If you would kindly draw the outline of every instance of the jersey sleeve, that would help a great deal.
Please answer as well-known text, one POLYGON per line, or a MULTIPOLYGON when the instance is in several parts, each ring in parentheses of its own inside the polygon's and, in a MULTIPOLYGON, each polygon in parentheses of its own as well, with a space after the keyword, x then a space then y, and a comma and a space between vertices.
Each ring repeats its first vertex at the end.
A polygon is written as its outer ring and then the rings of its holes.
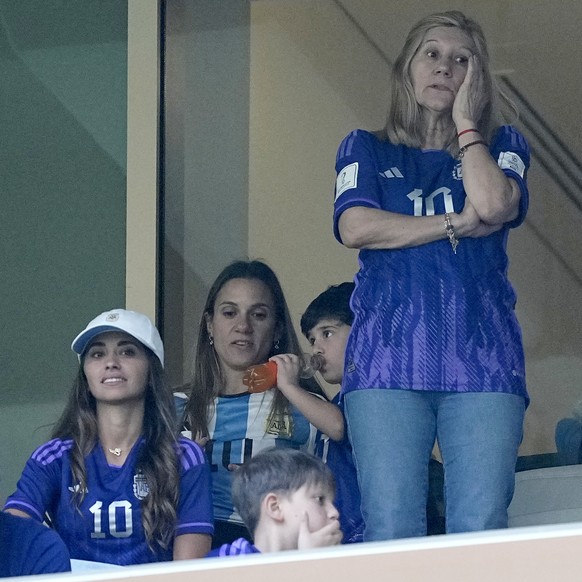
POLYGON ((335 189, 333 225, 334 234, 338 242, 342 242, 338 226, 341 214, 350 207, 359 206, 381 209, 380 190, 378 183, 375 149, 373 143, 375 139, 373 135, 361 129, 357 129, 352 132, 343 140, 338 149, 335 166, 337 175, 335 189))
POLYGON ((214 529, 210 468, 203 451, 196 443, 185 438, 179 438, 179 455, 181 467, 180 476, 180 494, 178 506, 178 521, 176 531, 176 536, 193 533, 199 533, 213 535, 214 529))
POLYGON ((516 129, 511 126, 501 126, 493 139, 490 150, 493 157, 506 176, 515 180, 520 188, 521 193, 518 216, 507 225, 512 229, 520 225, 524 220, 529 206, 529 194, 527 186, 527 174, 530 164, 530 151, 526 140, 516 129))
POLYGON ((62 457, 69 453, 71 446, 69 442, 55 439, 38 448, 29 459, 18 482, 16 491, 8 498, 5 505, 5 509, 16 509, 24 512, 39 521, 43 522, 45 512, 49 510, 59 494, 60 490, 62 467, 62 457))

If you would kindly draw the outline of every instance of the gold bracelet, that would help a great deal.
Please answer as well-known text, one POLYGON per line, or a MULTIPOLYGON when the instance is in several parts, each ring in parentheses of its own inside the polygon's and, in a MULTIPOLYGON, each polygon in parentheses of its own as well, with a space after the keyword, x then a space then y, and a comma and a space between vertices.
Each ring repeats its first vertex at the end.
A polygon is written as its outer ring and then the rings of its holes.
POLYGON ((449 214, 445 212, 444 218, 445 216, 445 231, 451 245, 453 253, 456 254, 456 249, 459 243, 459 241, 456 237, 454 229, 451 222, 449 214))

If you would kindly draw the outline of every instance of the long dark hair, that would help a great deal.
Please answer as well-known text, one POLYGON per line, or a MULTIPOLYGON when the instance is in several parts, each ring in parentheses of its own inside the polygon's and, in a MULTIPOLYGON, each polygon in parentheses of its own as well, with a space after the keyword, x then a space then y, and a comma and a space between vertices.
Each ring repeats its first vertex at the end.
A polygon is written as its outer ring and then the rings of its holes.
MULTIPOLYGON (((302 351, 293 326, 288 308, 280 282, 272 269, 262 261, 254 260, 250 261, 238 260, 225 267, 215 280, 209 291, 200 323, 195 358, 193 379, 182 388, 189 396, 185 411, 186 426, 192 431, 192 435, 208 436, 208 421, 215 399, 224 387, 225 382, 215 349, 211 344, 205 318, 213 316, 217 296, 226 283, 233 279, 257 280, 263 282, 271 292, 275 307, 276 329, 279 335, 278 347, 273 346, 268 357, 281 353, 292 353, 302 356, 302 351)), ((271 408, 271 418, 288 413, 289 403, 286 397, 277 389, 271 408)), ((300 384, 304 389, 324 396, 323 392, 315 379, 300 380, 300 384)))
MULTIPOLYGON (((149 548, 155 551, 156 547, 168 548, 173 541, 177 516, 176 510, 179 494, 178 456, 175 409, 171 392, 165 385, 161 361, 147 347, 143 346, 149 363, 149 375, 145 394, 143 428, 144 443, 141 447, 136 469, 143 474, 148 485, 149 493, 142 501, 142 522, 149 548)), ((84 497, 87 486, 85 458, 97 444, 99 439, 95 397, 91 394, 81 361, 64 411, 53 429, 52 438, 70 438, 75 442, 71 454, 71 465, 74 483, 80 483, 75 494, 75 502, 78 508, 84 497)))

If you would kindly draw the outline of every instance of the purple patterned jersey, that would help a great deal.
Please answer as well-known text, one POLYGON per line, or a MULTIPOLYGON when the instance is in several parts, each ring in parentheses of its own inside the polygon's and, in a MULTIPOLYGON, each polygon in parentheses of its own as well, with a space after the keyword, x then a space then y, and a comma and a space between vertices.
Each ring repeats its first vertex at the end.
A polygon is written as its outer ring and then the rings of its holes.
MULTIPOLYGON (((526 179, 530 151, 524 138, 511 126, 503 126, 497 132, 490 146, 491 155, 505 174, 516 181, 521 191, 518 217, 498 231, 484 238, 462 238, 454 255, 447 239, 396 250, 361 250, 352 307, 355 317, 347 347, 342 393, 365 388, 384 388, 460 392, 504 392, 527 397, 521 332, 514 313, 516 296, 507 276, 508 260, 506 250, 509 229, 518 226, 524 220, 529 200, 526 179)), ((462 211, 465 201, 461 163, 445 151, 417 149, 384 141, 364 130, 356 130, 346 137, 339 148, 336 165, 337 175, 334 209, 334 234, 341 243, 338 222, 341 215, 349 207, 362 206, 418 217, 462 211)))

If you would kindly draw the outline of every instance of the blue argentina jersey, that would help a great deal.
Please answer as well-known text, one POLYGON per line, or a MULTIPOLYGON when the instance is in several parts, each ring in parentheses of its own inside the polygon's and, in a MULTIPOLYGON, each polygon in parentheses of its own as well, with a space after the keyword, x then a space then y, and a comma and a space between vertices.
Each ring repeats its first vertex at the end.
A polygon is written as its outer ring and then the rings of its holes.
MULTIPOLYGON (((268 419, 275 392, 271 390, 263 393, 248 394, 248 392, 235 395, 221 396, 215 399, 214 411, 210 418, 208 427, 210 439, 205 449, 211 466, 214 511, 215 519, 242 524, 242 520, 232 503, 231 491, 232 471, 227 468, 233 464, 242 464, 263 449, 275 446, 311 450, 316 430, 298 410, 292 407, 290 414, 282 418, 276 418, 268 425, 268 419)), ((191 433, 184 430, 183 435, 190 437, 191 433)), ((176 401, 181 396, 175 393, 176 401)))
MULTIPOLYGON (((172 560, 172 548, 153 552, 148 548, 142 524, 141 500, 148 495, 148 487, 142 474, 136 470, 136 462, 144 439, 137 442, 122 467, 109 465, 101 447, 97 444, 85 460, 87 479, 87 492, 78 510, 72 495, 80 485, 72 481, 70 454, 73 444, 72 440, 54 439, 38 448, 27 462, 16 491, 7 501, 6 508, 20 509, 41 522, 47 512, 54 527, 68 547, 71 558, 125 565, 168 560, 172 560)), ((213 521, 210 488, 210 473, 203 451, 192 441, 181 437, 178 444, 180 467, 180 492, 177 513, 176 535, 191 533, 213 534, 213 521)))
MULTIPOLYGON (((529 149, 523 137, 509 125, 499 129, 490 146, 491 155, 505 174, 516 181, 521 191, 519 214, 514 221, 486 238, 462 238, 455 255, 446 239, 408 248, 389 250, 361 250, 352 307, 356 315, 348 342, 342 391, 365 388, 389 388, 446 391, 484 391, 513 393, 526 397, 524 361, 520 329, 514 314, 516 297, 507 277, 508 260, 506 250, 509 228, 517 226, 525 219, 529 200, 526 184, 526 172, 529 165, 529 149)), ((355 130, 340 145, 336 162, 337 178, 334 208, 334 234, 341 241, 338 224, 341 214, 350 207, 361 206, 417 217, 462 211, 465 203, 461 163, 442 150, 423 150, 392 144, 362 130, 355 130)))

